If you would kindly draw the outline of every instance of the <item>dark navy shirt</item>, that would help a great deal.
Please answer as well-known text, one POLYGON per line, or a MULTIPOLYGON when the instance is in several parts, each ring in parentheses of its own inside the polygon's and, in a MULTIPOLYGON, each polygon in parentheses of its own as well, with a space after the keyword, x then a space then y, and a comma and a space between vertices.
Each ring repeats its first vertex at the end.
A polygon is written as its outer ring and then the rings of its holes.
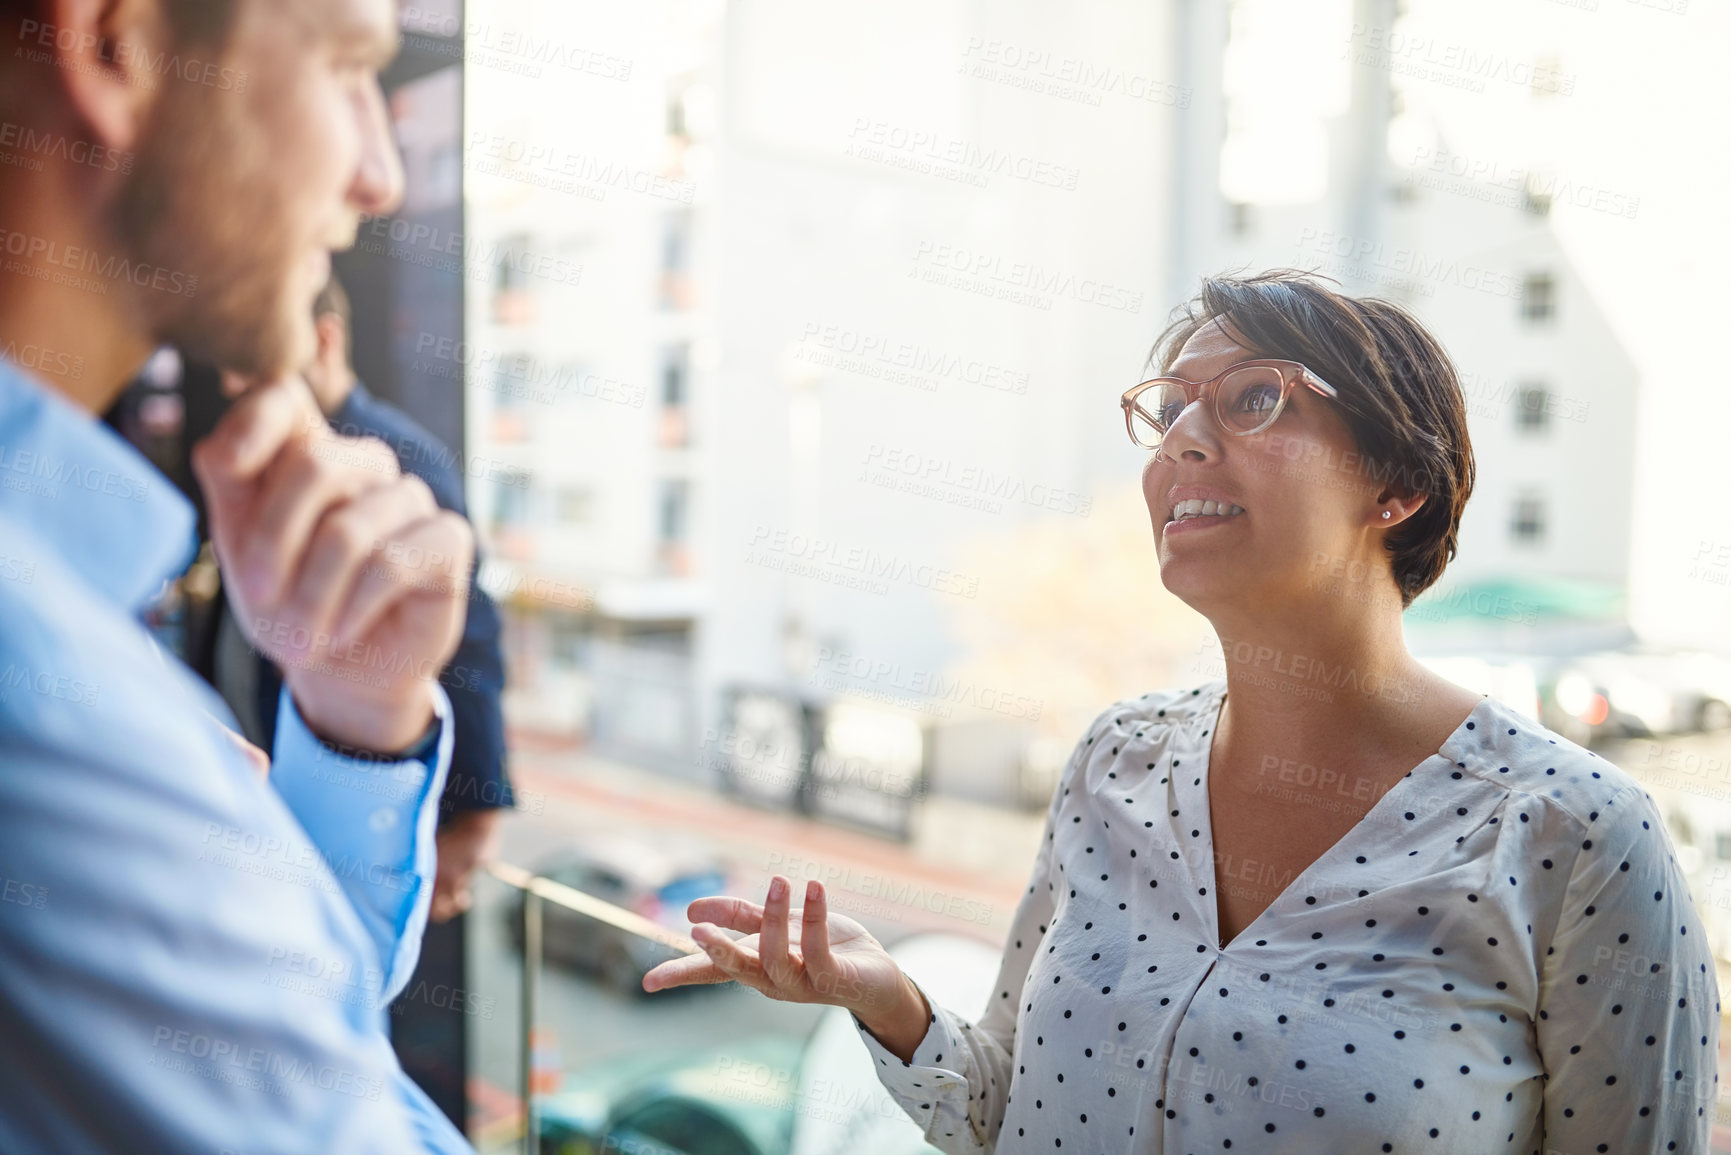
MULTIPOLYGON (((455 742, 449 777, 441 802, 441 823, 462 811, 513 807, 514 799, 507 776, 501 698, 505 677, 500 646, 501 623, 497 606, 474 580, 480 561, 479 553, 471 574, 469 607, 459 646, 439 679, 452 704, 455 742)), ((405 412, 376 397, 358 381, 346 401, 329 419, 334 431, 346 437, 375 436, 391 446, 403 470, 426 481, 440 507, 467 517, 460 457, 405 412)), ((257 693, 259 717, 266 730, 263 746, 269 750, 281 677, 275 667, 261 657, 257 693)))

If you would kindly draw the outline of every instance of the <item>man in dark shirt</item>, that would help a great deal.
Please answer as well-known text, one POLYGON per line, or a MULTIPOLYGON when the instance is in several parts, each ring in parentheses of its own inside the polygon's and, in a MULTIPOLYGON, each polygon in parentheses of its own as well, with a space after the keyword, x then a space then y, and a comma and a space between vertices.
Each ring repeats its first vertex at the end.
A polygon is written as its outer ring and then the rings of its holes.
MULTIPOLYGON (((459 646, 440 678, 453 706, 454 749, 437 832, 438 867, 430 916, 436 921, 446 921, 470 906, 469 879, 486 853, 500 810, 515 806, 507 776, 501 698, 504 681, 499 611, 472 574, 467 616, 459 646)), ((460 459, 405 412, 373 396, 357 379, 350 362, 350 304, 340 283, 333 275, 313 304, 318 354, 302 373, 335 432, 346 437, 377 437, 390 445, 404 472, 426 481, 440 507, 467 517, 460 459)), ((281 675, 267 659, 253 654, 258 667, 251 691, 262 736, 252 739, 265 749, 271 749, 281 675)), ((247 710, 236 710, 245 722, 247 710)))

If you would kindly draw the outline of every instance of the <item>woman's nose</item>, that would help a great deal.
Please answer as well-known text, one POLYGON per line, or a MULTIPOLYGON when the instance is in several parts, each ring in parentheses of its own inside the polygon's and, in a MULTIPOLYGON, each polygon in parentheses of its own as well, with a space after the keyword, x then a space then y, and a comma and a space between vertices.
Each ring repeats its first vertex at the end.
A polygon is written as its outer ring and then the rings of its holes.
POLYGON ((1205 402, 1200 398, 1186 405, 1169 427, 1162 440, 1160 452, 1167 459, 1207 460, 1218 452, 1217 432, 1206 410, 1205 402))

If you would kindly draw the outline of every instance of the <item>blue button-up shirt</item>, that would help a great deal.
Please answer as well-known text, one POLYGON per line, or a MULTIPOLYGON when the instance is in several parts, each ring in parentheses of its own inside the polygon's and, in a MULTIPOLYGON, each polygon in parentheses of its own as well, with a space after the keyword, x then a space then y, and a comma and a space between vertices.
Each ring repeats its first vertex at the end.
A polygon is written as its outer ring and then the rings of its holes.
POLYGON ((386 1035, 385 1008, 412 975, 430 903, 437 804, 451 756, 450 702, 434 687, 442 732, 432 761, 363 762, 338 755, 310 734, 286 692, 280 699, 271 781, 262 783, 226 733, 230 711, 200 679, 158 650, 136 615, 190 559, 195 521, 189 504, 147 460, 93 418, 0 359, 0 1150, 12 1155, 67 1152, 280 1153, 471 1152, 469 1145, 401 1071, 386 1035))

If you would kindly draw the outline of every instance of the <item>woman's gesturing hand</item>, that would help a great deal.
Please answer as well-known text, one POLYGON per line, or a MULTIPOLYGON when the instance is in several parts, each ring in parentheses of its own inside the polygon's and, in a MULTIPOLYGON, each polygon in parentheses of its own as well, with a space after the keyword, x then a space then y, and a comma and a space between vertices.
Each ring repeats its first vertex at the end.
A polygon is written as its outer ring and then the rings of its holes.
POLYGON ((764 906, 730 896, 709 896, 692 901, 686 914, 694 922, 692 937, 706 953, 665 962, 652 969, 643 980, 644 990, 656 991, 678 986, 736 981, 780 1001, 837 1005, 852 1012, 885 1043, 912 1035, 909 1054, 924 1034, 930 1012, 920 993, 878 941, 862 925, 842 915, 829 914, 823 886, 814 880, 808 883, 800 919, 790 920, 790 883, 784 876, 773 876, 764 906), (736 941, 721 932, 720 926, 747 934, 736 941))

